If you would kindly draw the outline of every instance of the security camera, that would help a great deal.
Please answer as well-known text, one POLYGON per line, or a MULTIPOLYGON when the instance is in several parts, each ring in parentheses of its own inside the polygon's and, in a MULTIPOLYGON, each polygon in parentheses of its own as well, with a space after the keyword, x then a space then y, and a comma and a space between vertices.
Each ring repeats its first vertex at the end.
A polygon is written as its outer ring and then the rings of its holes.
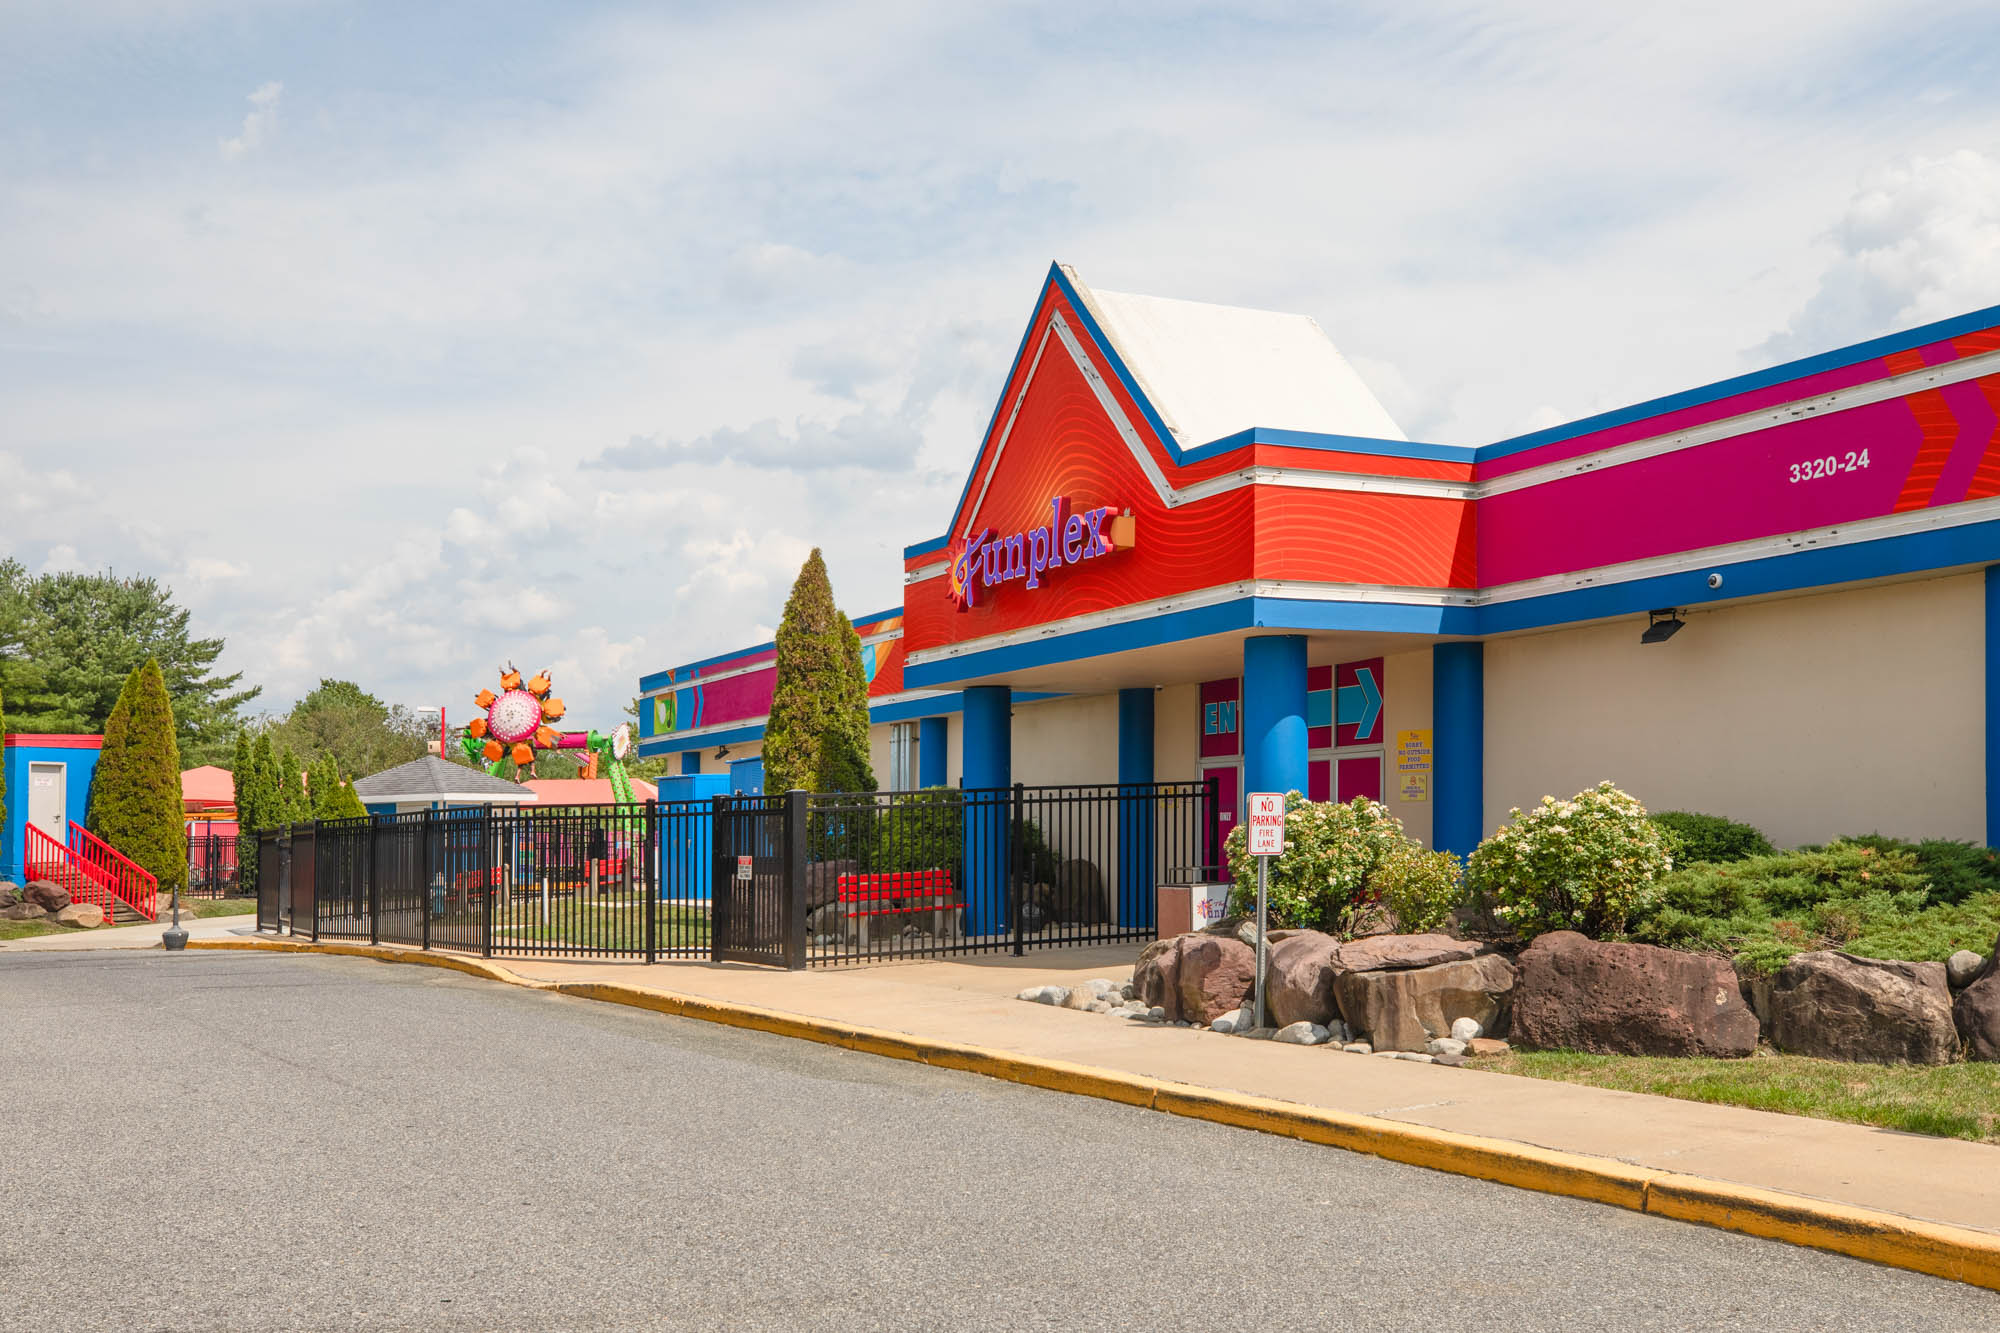
POLYGON ((1707 577, 1707 584, 1710 589, 1719 589, 1723 584, 1723 576, 1719 573, 1710 573, 1707 577))

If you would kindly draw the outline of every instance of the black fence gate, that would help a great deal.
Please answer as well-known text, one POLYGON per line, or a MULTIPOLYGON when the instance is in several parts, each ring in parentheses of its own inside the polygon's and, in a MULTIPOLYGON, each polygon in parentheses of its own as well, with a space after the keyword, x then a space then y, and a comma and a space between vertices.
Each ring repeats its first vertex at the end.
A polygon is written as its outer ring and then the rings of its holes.
POLYGON ((510 957, 678 958, 798 967, 1152 939, 1157 888, 1204 864, 1218 832, 1216 786, 1205 782, 770 796, 562 808, 466 807, 302 824, 257 835, 258 926, 303 936, 360 940, 510 957))
POLYGON ((805 915, 796 894, 803 877, 804 840, 801 835, 804 792, 787 796, 719 797, 714 800, 713 832, 716 866, 712 892, 713 957, 717 961, 744 962, 797 968, 805 963, 805 915))

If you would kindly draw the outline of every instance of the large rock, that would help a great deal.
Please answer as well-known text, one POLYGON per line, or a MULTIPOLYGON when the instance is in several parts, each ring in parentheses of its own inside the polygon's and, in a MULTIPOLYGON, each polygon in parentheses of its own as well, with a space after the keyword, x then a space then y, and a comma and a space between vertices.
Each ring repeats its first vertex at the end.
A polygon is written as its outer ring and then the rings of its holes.
POLYGON ((34 905, 47 912, 57 912, 69 905, 71 898, 67 890, 50 881, 39 880, 28 883, 23 892, 25 901, 34 905))
POLYGON ((1902 962, 1867 959, 1835 951, 1816 951, 1795 956, 1776 976, 1771 991, 1773 1044, 1788 1052, 1830 1059, 1895 1064, 1945 1064, 1957 1059, 1959 1044, 1944 965, 1937 962, 1902 962))
POLYGON ((806 906, 809 911, 836 901, 838 897, 838 883, 840 876, 860 873, 858 860, 844 859, 812 862, 806 866, 805 883, 806 906))
POLYGON ((38 920, 47 915, 41 908, 32 903, 22 902, 0 909, 0 919, 13 920, 38 920))
POLYGON ((1147 945, 1135 967, 1133 979, 1139 999, 1148 1006, 1163 1008, 1166 1021, 1186 1021, 1205 1026, 1242 1006, 1254 983, 1255 950, 1233 938, 1204 933, 1188 933, 1147 945))
POLYGON ((1048 906, 1054 920, 1066 923, 1093 925, 1109 921, 1108 905, 1101 875, 1093 862, 1081 859, 1072 859, 1062 863, 1057 870, 1054 884, 1050 886, 1048 906))
POLYGON ((1253 987, 1255 974, 1255 950, 1238 941, 1211 935, 1192 934, 1183 936, 1177 970, 1178 1012, 1172 1004, 1166 1005, 1168 1021, 1188 1021, 1206 1026, 1219 1016, 1240 1008, 1253 987))
POLYGON ((1449 1036, 1453 1023, 1462 1017, 1476 1020, 1484 1031, 1504 1030, 1516 978, 1515 966, 1495 953, 1427 967, 1343 972, 1336 981, 1336 1000, 1350 1030, 1366 1033, 1376 1052, 1424 1052, 1431 1039, 1449 1036))
POLYGON ((22 891, 19 885, 11 881, 0 880, 0 908, 12 906, 23 901, 22 891))
POLYGON ((1180 943, 1184 936, 1175 936, 1154 941, 1146 946, 1135 965, 1132 981, 1135 998, 1147 1007, 1158 1006, 1167 1008, 1171 1016, 1177 1005, 1177 996, 1180 943))
POLYGON ((1756 1051, 1759 1022, 1744 1000, 1736 975, 1725 960, 1645 945, 1594 941, 1574 931, 1540 935, 1520 956, 1520 983, 1514 998, 1512 1040, 1520 1045, 1606 1054, 1745 1057, 1756 1051))
POLYGON ((1953 1004, 1953 1016, 1956 1029, 1964 1044, 1967 1058, 1980 1061, 2000 1061, 2000 940, 1996 940, 1995 946, 1981 968, 1958 993, 1953 1004))
POLYGON ((94 904, 73 903, 58 911, 55 918, 57 924, 65 926, 88 929, 98 927, 104 924, 105 916, 102 908, 94 904))
POLYGON ((1458 939, 1440 932, 1409 935, 1383 935, 1351 941, 1340 946, 1335 959, 1340 970, 1360 972, 1380 970, 1421 968, 1470 959, 1493 950, 1486 942, 1458 939))
POLYGON ((1314 930, 1289 931, 1269 947, 1267 1008, 1271 1022, 1281 1027, 1302 1022, 1326 1026, 1339 1015, 1334 989, 1339 969, 1335 958, 1341 946, 1337 938, 1314 930))

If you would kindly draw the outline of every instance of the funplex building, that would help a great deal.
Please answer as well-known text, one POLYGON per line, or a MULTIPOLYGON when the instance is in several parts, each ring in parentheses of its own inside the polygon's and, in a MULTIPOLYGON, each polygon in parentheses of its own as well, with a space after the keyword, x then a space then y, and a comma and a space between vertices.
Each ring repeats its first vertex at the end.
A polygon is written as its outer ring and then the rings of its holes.
MULTIPOLYGON (((1655 809, 1689 808, 1747 819, 1786 846, 1860 831, 1987 840, 2000 836, 2000 707, 2000 308, 1988 309, 1516 438, 1475 446, 1409 441, 1313 320, 1292 315, 1093 290, 1060 264, 1050 270, 951 510, 911 521, 902 607, 857 618, 871 690, 875 771, 885 787, 1133 782, 1215 776, 1229 823, 1247 790, 1300 790, 1316 798, 1378 797, 1426 844, 1466 853, 1515 807, 1612 779, 1655 809)), ((738 788, 757 789, 775 651, 770 643, 643 676, 642 753, 681 753, 684 772, 733 771, 738 788)))

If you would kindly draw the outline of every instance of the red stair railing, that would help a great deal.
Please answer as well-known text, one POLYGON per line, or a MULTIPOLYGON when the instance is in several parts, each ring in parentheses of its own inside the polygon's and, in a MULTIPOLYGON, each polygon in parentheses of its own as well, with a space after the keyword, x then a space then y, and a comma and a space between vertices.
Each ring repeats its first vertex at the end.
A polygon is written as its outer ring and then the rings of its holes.
POLYGON ((103 909, 107 921, 113 919, 117 904, 122 903, 147 920, 157 920, 158 889, 156 877, 72 820, 67 845, 57 842, 36 825, 28 824, 27 854, 28 872, 34 878, 51 880, 69 891, 72 902, 94 904, 103 909))

